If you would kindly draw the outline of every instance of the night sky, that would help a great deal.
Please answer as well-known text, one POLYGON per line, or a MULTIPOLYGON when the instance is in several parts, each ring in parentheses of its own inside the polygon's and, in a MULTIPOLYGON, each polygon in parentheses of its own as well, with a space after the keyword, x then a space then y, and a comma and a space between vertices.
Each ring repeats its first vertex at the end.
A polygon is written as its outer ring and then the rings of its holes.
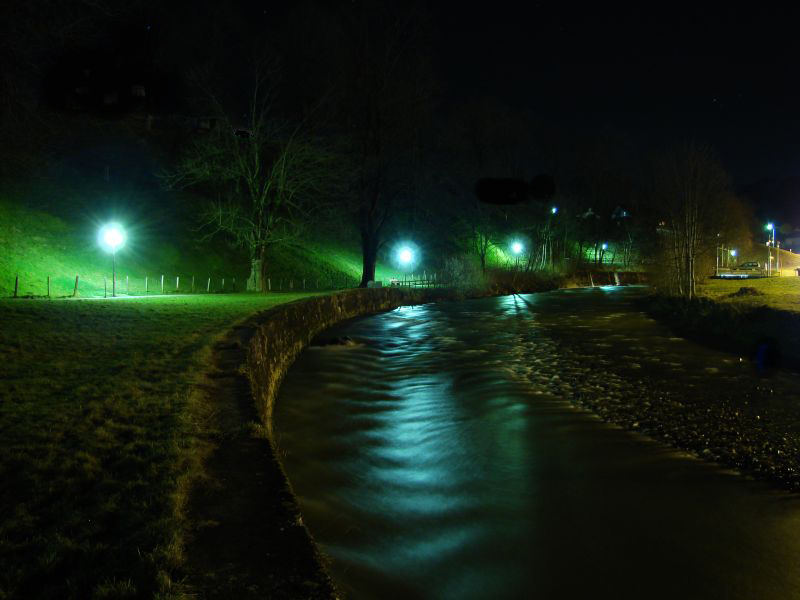
POLYGON ((714 8, 705 6, 683 7, 675 3, 642 3, 637 7, 614 8, 607 2, 590 9, 575 3, 528 3, 523 8, 514 3, 495 3, 436 5, 441 72, 449 84, 450 97, 479 94, 493 96, 511 105, 528 109, 550 124, 586 132, 614 131, 647 148, 660 148, 677 140, 694 139, 713 144, 739 187, 766 178, 782 178, 800 175, 800 154, 796 144, 800 103, 797 10, 727 6, 714 8))
MULTIPOLYGON (((661 3, 627 4, 554 2, 453 2, 422 2, 429 19, 431 61, 438 84, 438 113, 444 120, 466 102, 486 99, 532 116, 550 135, 568 145, 572 140, 604 137, 627 146, 630 153, 643 158, 689 139, 710 144, 718 153, 736 185, 756 206, 757 217, 800 223, 795 198, 800 197, 800 151, 796 142, 800 133, 800 37, 798 33, 800 9, 755 4, 661 3)), ((315 52, 302 30, 303 2, 236 0, 223 4, 208 0, 178 1, 160 5, 146 1, 132 4, 127 19, 84 44, 93 57, 114 57, 119 48, 132 63, 158 62, 161 79, 152 86, 164 101, 162 113, 187 111, 184 74, 198 63, 215 61, 232 74, 247 67, 238 47, 258 39, 297 39, 295 47, 315 52), (217 34, 221 29, 235 32, 234 40, 217 34)), ((74 75, 62 66, 78 62, 66 51, 53 70, 68 78, 74 75)), ((293 90, 310 85, 303 72, 299 78, 285 77, 293 90)), ((347 11, 348 3, 320 2, 333 10, 347 11)))

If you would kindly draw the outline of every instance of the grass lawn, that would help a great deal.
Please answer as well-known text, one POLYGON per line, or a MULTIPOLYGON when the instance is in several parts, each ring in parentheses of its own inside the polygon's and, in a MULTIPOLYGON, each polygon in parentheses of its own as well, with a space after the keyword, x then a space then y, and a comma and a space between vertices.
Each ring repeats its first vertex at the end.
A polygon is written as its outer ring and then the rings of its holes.
POLYGON ((770 278, 737 280, 715 279, 705 279, 698 286, 699 294, 719 302, 732 303, 746 307, 766 306, 777 309, 791 311, 800 312, 800 277, 795 276, 771 277, 770 278), (757 294, 748 294, 734 295, 742 288, 753 288, 757 294))
POLYGON ((314 294, 282 294, 265 295, 210 295, 107 300, 0 300, 0 559, 0 598, 170 598, 180 596, 179 574, 182 557, 182 512, 187 476, 198 466, 193 450, 198 428, 192 402, 194 377, 203 369, 210 342, 234 323, 278 304, 314 294))

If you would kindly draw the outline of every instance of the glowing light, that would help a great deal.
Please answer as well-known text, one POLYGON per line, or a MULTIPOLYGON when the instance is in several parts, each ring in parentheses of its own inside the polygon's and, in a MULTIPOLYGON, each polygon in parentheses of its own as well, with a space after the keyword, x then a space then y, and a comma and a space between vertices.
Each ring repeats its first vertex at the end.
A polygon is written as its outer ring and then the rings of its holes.
POLYGON ((601 247, 604 251, 605 250, 608 248, 608 244, 607 243, 603 243, 601 247))
POLYGON ((126 238, 124 231, 120 225, 115 223, 111 223, 101 227, 99 235, 99 244, 107 251, 114 253, 125 244, 126 238))
POLYGON ((774 228, 774 224, 770 222, 766 226, 767 230, 772 231, 774 228))
POLYGON ((414 258, 414 253, 410 248, 406 247, 401 247, 398 252, 398 259, 401 264, 406 265, 410 264, 414 258))
POLYGON ((511 249, 513 253, 518 255, 522 252, 524 247, 522 243, 518 241, 514 241, 511 246, 511 249))
POLYGON ((553 214, 557 214, 558 210, 558 207, 554 206, 551 209, 551 213, 553 214))
POLYGON ((730 255, 734 257, 737 256, 737 250, 735 249, 731 249, 730 251, 730 255))

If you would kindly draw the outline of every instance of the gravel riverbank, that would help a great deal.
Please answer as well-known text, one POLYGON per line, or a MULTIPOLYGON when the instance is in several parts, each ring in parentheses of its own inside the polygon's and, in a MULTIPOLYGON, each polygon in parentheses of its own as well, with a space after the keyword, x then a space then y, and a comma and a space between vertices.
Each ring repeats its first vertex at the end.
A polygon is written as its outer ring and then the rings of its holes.
MULTIPOLYGON (((548 332, 557 342, 556 347, 565 367, 552 377, 550 390, 595 413, 605 420, 663 441, 672 446, 686 450, 705 460, 714 461, 773 483, 784 489, 800 492, 800 375, 775 369, 759 371, 744 351, 748 342, 738 330, 739 343, 731 346, 735 354, 719 354, 720 367, 696 365, 693 376, 686 371, 692 369, 690 356, 681 361, 679 349, 674 357, 660 358, 646 347, 625 348, 625 344, 609 343, 608 333, 598 329, 596 335, 583 340, 552 328, 548 332)), ((669 328, 685 330, 686 323, 660 319, 658 326, 669 336, 669 328)), ((683 345, 684 351, 691 351, 696 343, 673 337, 667 338, 683 345)), ((718 321, 709 320, 706 325, 719 330, 718 321)), ((702 329, 694 331, 702 340, 702 329)), ((650 318, 640 313, 642 319, 650 318)))

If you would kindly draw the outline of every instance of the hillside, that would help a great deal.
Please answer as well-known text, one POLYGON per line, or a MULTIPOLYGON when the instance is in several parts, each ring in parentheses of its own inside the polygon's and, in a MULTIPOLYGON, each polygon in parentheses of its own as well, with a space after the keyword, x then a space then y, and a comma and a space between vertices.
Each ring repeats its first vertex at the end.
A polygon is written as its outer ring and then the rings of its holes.
MULTIPOLYGON (((51 278, 51 297, 72 296, 76 274, 79 278, 79 297, 103 296, 105 276, 110 292, 113 258, 98 245, 98 232, 103 223, 90 218, 64 218, 26 207, 20 203, 0 197, 0 297, 13 296, 15 277, 19 276, 19 296, 46 296, 47 278, 51 278)), ((159 293, 163 275, 165 293, 191 292, 193 276, 196 291, 206 291, 210 277, 212 291, 220 291, 225 278, 225 291, 232 291, 235 280, 237 291, 243 291, 248 273, 247 259, 243 254, 230 248, 223 240, 201 243, 195 239, 197 234, 188 228, 170 237, 160 232, 140 226, 127 229, 128 240, 116 255, 117 293, 137 295, 145 292, 145 277, 149 293, 159 293)), ((349 245, 316 239, 297 247, 275 249, 270 256, 267 271, 273 291, 301 290, 305 279, 307 290, 357 287, 361 274, 361 257, 356 243, 349 245)), ((388 264, 378 263, 377 278, 386 280, 395 274, 388 264)))

